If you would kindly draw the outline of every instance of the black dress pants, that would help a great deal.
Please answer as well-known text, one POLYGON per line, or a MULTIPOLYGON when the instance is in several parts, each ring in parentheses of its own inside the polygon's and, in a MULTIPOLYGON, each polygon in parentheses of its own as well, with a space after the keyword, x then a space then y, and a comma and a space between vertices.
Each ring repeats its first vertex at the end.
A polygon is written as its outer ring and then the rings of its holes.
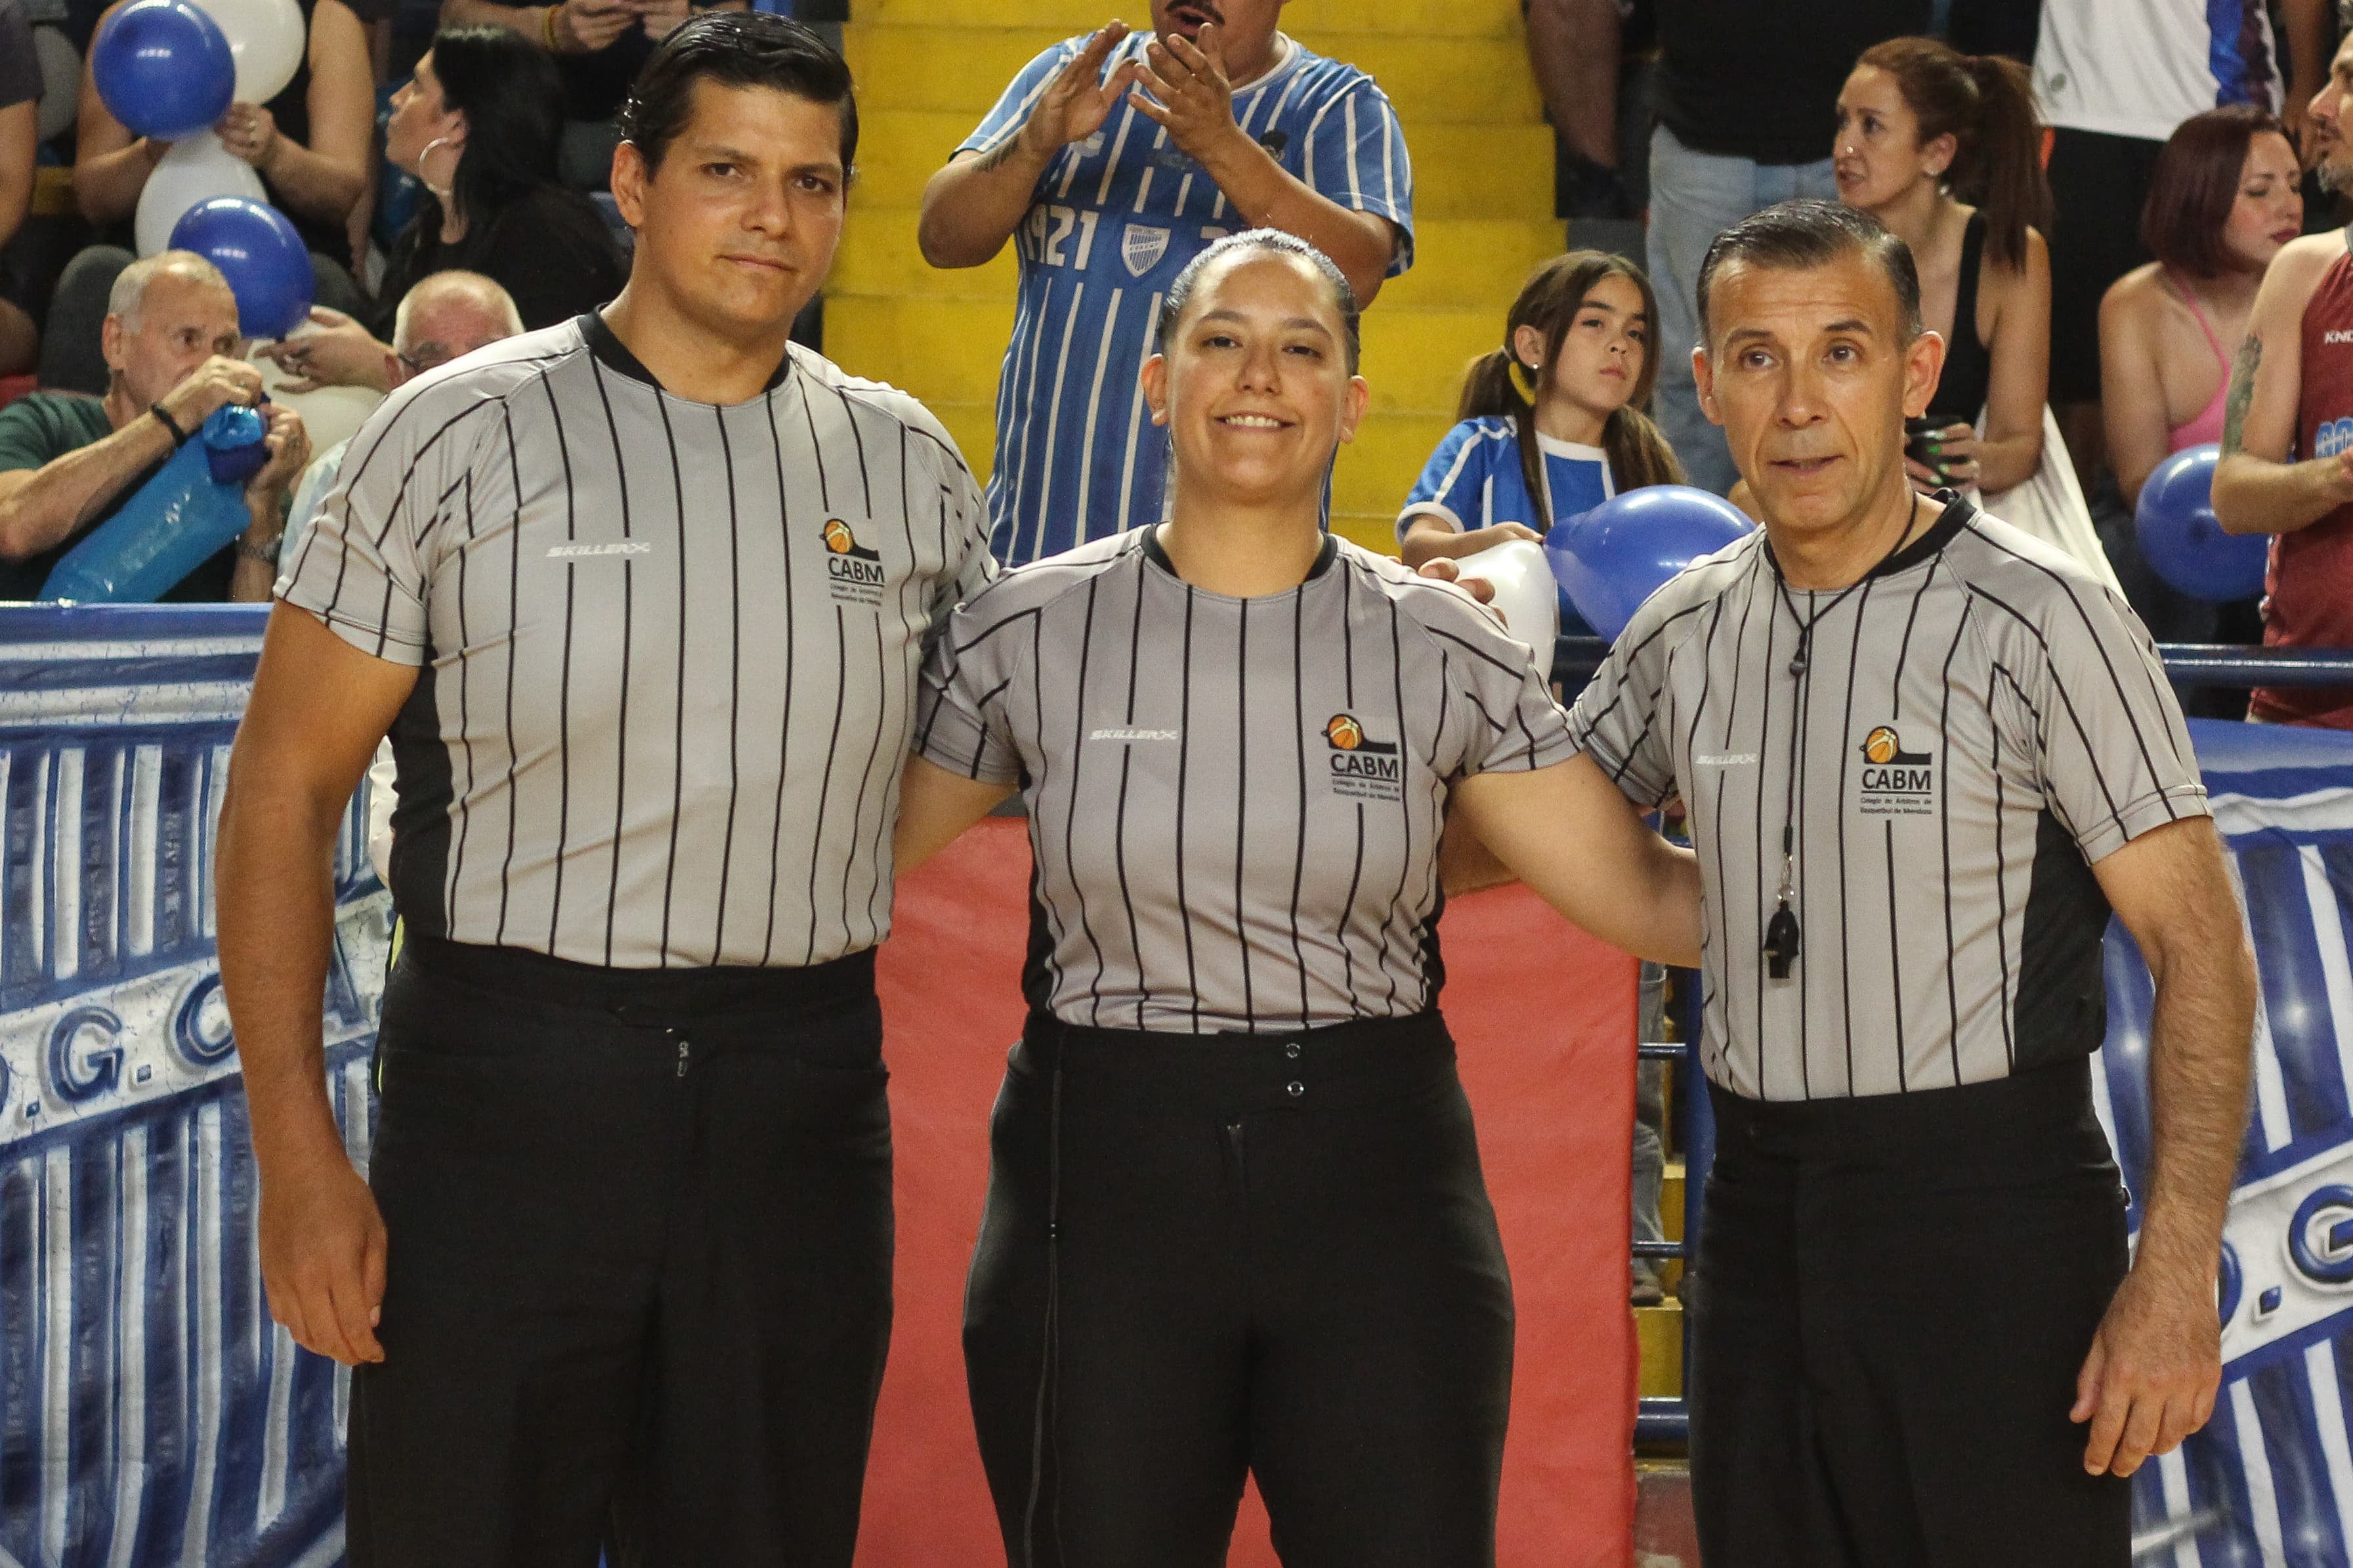
POLYGON ((991 1188, 968 1285, 965 1332, 969 1384, 981 1447, 1012 1568, 1211 1568, 1224 1563, 1246 1472, 1255 1474, 1288 1568, 1475 1568, 1494 1563, 1496 1499, 1509 1399, 1513 1321, 1509 1280, 1449 1038, 1435 1014, 1282 1037, 1170 1037, 1078 1029, 1035 1019, 1013 1055, 993 1118, 991 1188))
POLYGON ((2125 1568, 2130 1558, 2130 1482, 2082 1468, 2088 1429, 2069 1421, 2078 1370, 2126 1265, 2125 1197, 2105 1134, 2093 1113, 2086 1062, 2080 1060, 1989 1083, 1860 1100, 1766 1104, 1710 1087, 1719 1131, 1694 1286, 1692 1457, 1700 1545, 1706 1568, 2125 1568))
POLYGON ((388 1229, 388 1276, 379 1335, 385 1360, 357 1369, 350 1420, 349 1555, 355 1568, 596 1568, 600 1548, 616 1568, 849 1568, 890 1323, 892 1237, 890 1131, 871 953, 806 971, 617 972, 411 936, 385 990, 381 1125, 370 1177, 388 1229))

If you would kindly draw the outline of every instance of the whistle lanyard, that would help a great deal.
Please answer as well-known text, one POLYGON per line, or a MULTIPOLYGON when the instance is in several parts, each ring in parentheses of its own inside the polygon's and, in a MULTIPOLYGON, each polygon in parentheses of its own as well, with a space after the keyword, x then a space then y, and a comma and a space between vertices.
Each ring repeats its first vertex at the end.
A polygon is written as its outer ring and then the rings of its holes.
MULTIPOLYGON (((1788 667, 1794 682, 1785 786, 1784 825, 1780 838, 1783 864, 1775 910, 1767 922, 1762 949, 1770 979, 1787 980, 1799 953, 1802 931, 1796 908, 1796 785, 1801 759, 1799 743, 1810 689, 1811 639, 1816 626, 1881 573, 1913 542, 1913 524, 1908 522, 1901 536, 1872 569, 1810 614, 1800 613, 1777 563, 1767 557, 1773 569, 1779 605, 1786 606, 1799 631, 1797 649, 1788 667)), ((1806 589, 1810 608, 1816 591, 1806 589)))

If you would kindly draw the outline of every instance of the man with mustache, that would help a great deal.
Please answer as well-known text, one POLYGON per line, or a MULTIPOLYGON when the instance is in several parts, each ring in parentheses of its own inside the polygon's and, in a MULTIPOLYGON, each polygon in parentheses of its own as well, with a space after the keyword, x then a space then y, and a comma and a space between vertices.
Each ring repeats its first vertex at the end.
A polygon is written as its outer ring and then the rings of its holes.
POLYGON ((2242 1132, 2255 992, 2252 955, 2182 721, 2144 628, 2085 569, 1949 491, 1915 496, 1905 476, 1904 419, 1925 409, 1942 369, 1943 342, 1922 327, 1911 252, 1867 214, 1823 201, 1768 207, 1718 237, 1698 271, 1697 390, 1757 502, 1762 529, 1685 571, 1642 605, 1571 716, 1578 743, 1639 806, 1684 801, 1703 879, 1707 1007, 1700 1052, 1719 1134, 1695 1278, 1692 1436, 1695 1508, 1704 1561, 1749 1568, 2124 1568, 2131 1554, 2129 1473, 2208 1419, 2221 1379, 2214 1289, 2221 1229, 2242 1132), (2104 1039, 2103 937, 2113 910, 2137 942, 2156 980, 2150 1067, 2155 1144, 2129 1271, 2125 1192, 2094 1107, 2088 1058, 2104 1039))
POLYGON ((1218 237, 1255 227, 1278 228, 1309 241, 1339 264, 1363 306, 1412 262, 1411 174, 1403 136, 1388 100, 1362 70, 1314 54, 1276 28, 1283 0, 1151 0, 1152 33, 1134 33, 1121 20, 1052 47, 1029 64, 926 189, 918 237, 925 258, 942 268, 985 265, 1012 238, 1019 262, 1018 308, 997 395, 995 468, 988 489, 994 554, 1008 566, 1163 519, 1166 434, 1152 424, 1137 384, 1163 294, 1183 268, 1218 237))
MULTIPOLYGON (((2353 228, 2295 239, 2277 253, 2263 277, 2233 364, 2212 500, 2217 519, 2230 532, 2274 535, 2263 607, 2266 647, 2353 647, 2353 228)), ((2353 37, 2336 52, 2327 79, 2306 106, 2306 151, 2323 186, 2337 192, 2353 187, 2353 145, 2347 139, 2345 117, 2353 101, 2353 37)), ((2353 687, 2256 689, 2250 719, 2353 730, 2353 687)))

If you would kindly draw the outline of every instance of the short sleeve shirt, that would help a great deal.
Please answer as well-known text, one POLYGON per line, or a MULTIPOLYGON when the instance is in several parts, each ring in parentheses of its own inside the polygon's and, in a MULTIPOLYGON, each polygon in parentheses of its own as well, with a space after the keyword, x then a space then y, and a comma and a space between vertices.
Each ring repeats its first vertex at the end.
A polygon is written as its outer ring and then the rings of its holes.
MULTIPOLYGON (((1396 525, 1400 542, 1417 517, 1433 517, 1459 532, 1512 521, 1543 531, 1547 515, 1555 525, 1582 514, 1616 494, 1613 476, 1603 448, 1539 436, 1546 506, 1540 510, 1529 494, 1515 422, 1500 416, 1485 416, 1458 423, 1442 437, 1409 496, 1396 525)), ((1563 595, 1560 600, 1562 634, 1590 637, 1592 630, 1563 595)))
POLYGON ((2105 1034, 2101 947, 2110 912, 2090 867, 2144 832, 2208 811, 2182 718, 2147 632, 2117 595, 2062 553, 1957 500, 1927 533, 1848 591, 1785 591, 1761 530, 1686 570, 1645 602, 1571 714, 1577 742, 1640 806, 1683 799, 1704 882, 1706 993, 1702 1059, 1715 1082, 1749 1098, 1785 1100, 1882 1094, 1982 1081, 2089 1053, 2105 1034), (1785 824, 1800 948, 1788 978, 1772 979, 1761 950, 1782 879, 1785 824))
POLYGON ((2046 122, 2058 127, 2162 142, 2189 116, 2238 102, 2276 111, 2284 96, 2278 52, 2264 0, 2044 0, 2033 66, 2036 97, 2046 122))
MULTIPOLYGON (((1165 291, 1183 267, 1217 237, 1247 226, 1203 168, 1169 141, 1166 130, 1124 101, 1095 134, 1060 152, 1039 179, 1028 216, 1014 236, 1019 279, 1015 322, 998 384, 995 466, 989 486, 993 550, 1003 563, 1018 564, 1162 518, 1166 440, 1143 405, 1138 380, 1165 291)), ((1404 138, 1388 99, 1365 72, 1280 38, 1288 54, 1264 77, 1234 93, 1235 120, 1284 170, 1337 205, 1386 217, 1400 232, 1391 276, 1412 263, 1412 177, 1404 138)), ((1037 97, 1088 39, 1082 35, 1046 49, 1017 76, 960 151, 992 152, 1019 132, 1037 97)), ((1111 52, 1105 73, 1140 57, 1151 36, 1137 32, 1111 52)))
POLYGON ((495 345, 407 384, 356 435, 277 593, 371 656, 419 668, 419 683, 391 732, 399 773, 391 879, 396 905, 419 932, 619 968, 812 964, 871 947, 886 932, 891 904, 890 840, 923 642, 990 574, 981 497, 944 429, 912 399, 794 346, 764 395, 724 408, 670 395, 594 315, 495 345))
POLYGON ((1572 756, 1566 720, 1526 650, 1463 593, 1335 538, 1298 589, 1248 600, 1206 593, 1181 580, 1147 529, 1017 570, 960 610, 928 662, 918 746, 936 764, 974 778, 1021 784, 1039 873, 1027 993, 1032 1006, 1074 1025, 1182 1033, 1288 1031, 1429 1010, 1440 991, 1438 847, 1449 787, 1478 772, 1539 768, 1572 756))
MULTIPOLYGON (((36 391, 0 408, 0 472, 37 469, 113 434, 102 400, 79 394, 36 391)), ((164 464, 163 458, 131 479, 85 523, 49 549, 18 560, 0 562, 0 601, 36 600, 57 563, 94 530, 111 519, 153 479, 164 464)), ((165 602, 190 603, 219 602, 227 599, 236 563, 233 546, 209 558, 163 596, 165 602)))

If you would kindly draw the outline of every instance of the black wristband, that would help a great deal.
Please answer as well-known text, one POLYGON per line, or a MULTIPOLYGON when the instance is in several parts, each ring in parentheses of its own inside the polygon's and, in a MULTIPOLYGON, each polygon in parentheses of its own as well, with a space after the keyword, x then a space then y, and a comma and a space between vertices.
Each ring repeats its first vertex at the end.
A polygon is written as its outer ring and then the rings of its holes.
POLYGON ((175 448, 185 445, 190 437, 158 402, 151 405, 148 411, 171 435, 175 448))

